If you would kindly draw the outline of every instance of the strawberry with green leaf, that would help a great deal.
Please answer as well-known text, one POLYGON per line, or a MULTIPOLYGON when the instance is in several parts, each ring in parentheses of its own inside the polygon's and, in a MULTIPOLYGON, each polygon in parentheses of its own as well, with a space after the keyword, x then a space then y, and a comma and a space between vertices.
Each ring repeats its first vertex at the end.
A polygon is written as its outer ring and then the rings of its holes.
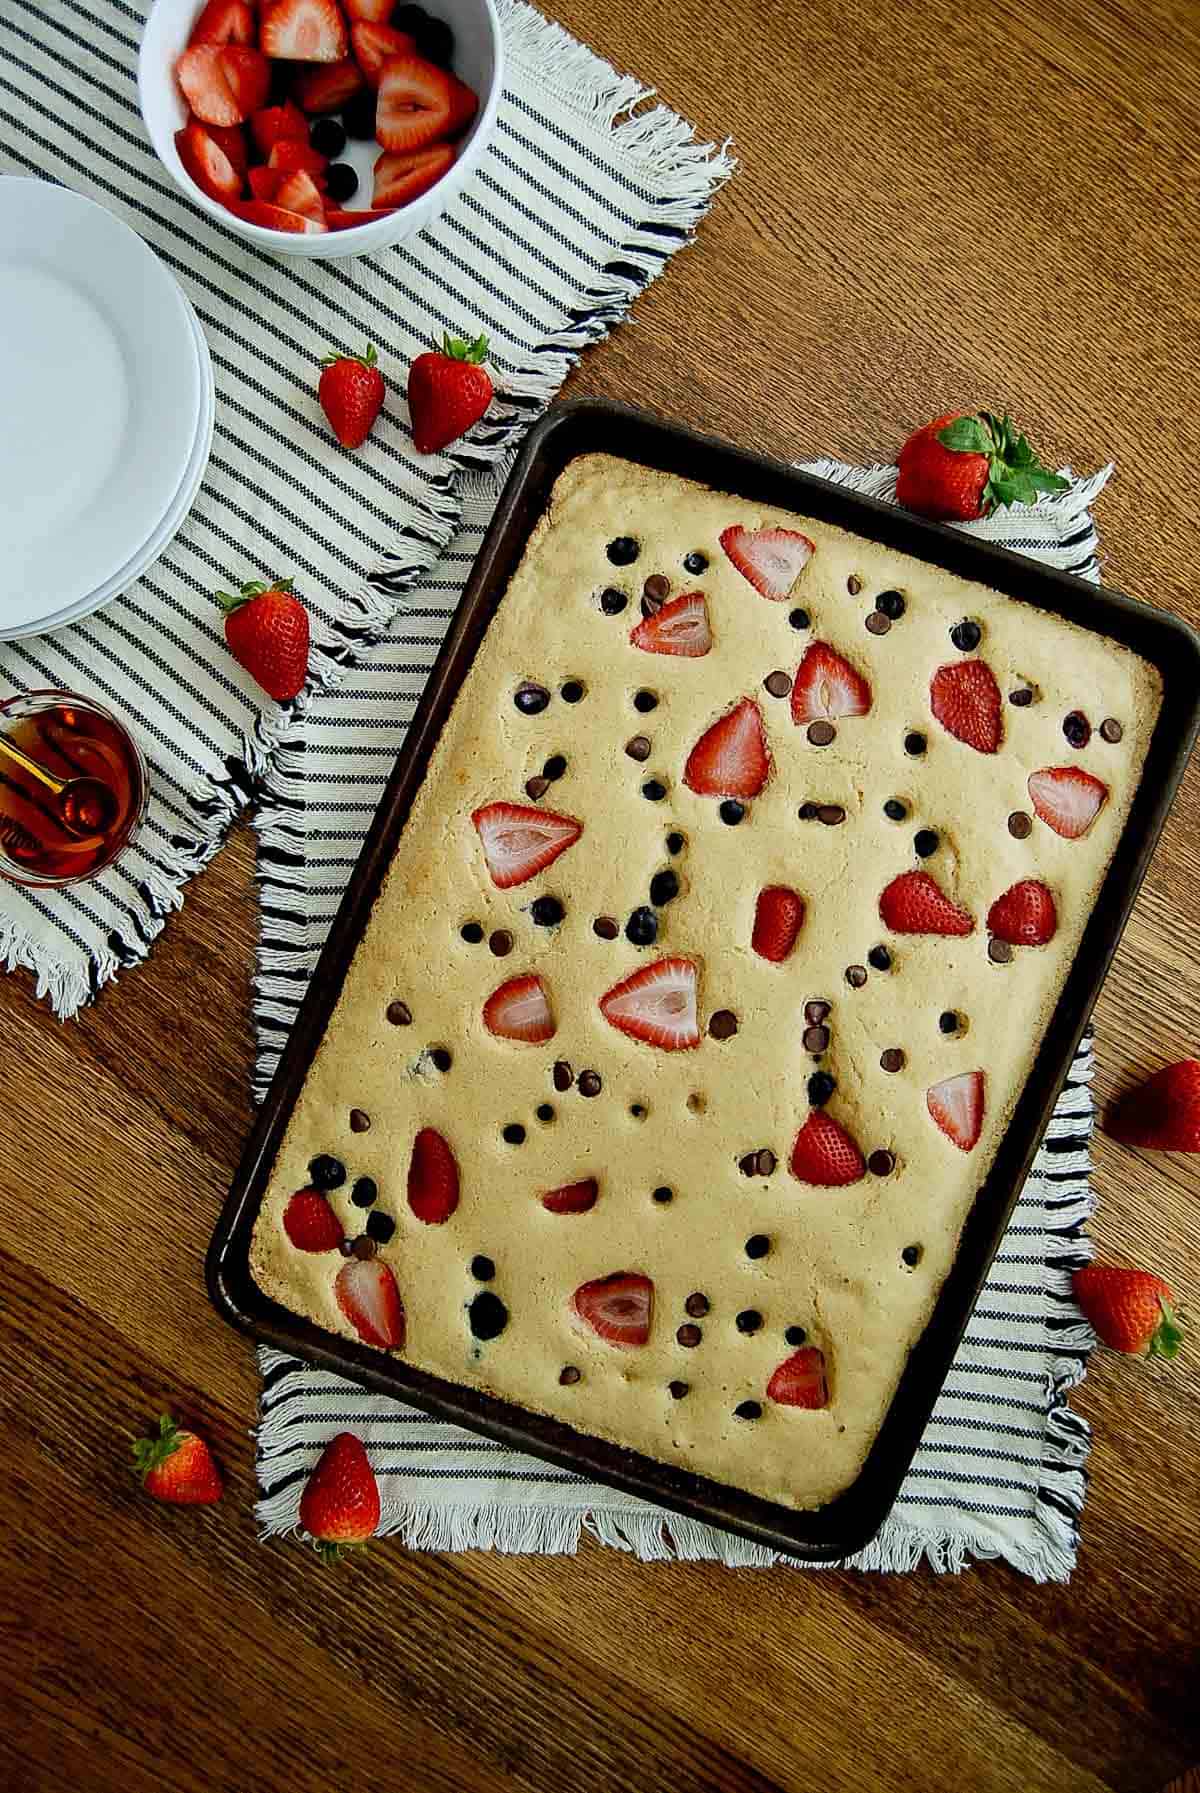
POLYGON ((294 591, 292 578, 277 578, 269 585, 260 579, 244 583, 237 593, 219 592, 215 595, 225 614, 225 636, 235 659, 271 697, 284 702, 297 696, 305 684, 308 668, 310 633, 308 612, 294 591))
POLYGON ((214 1504, 222 1497, 223 1482, 207 1443, 193 1431, 178 1427, 169 1414, 161 1414, 157 1429, 150 1436, 135 1440, 132 1447, 133 1467, 147 1494, 162 1502, 181 1505, 214 1504))
POLYGON ((407 392, 415 448, 422 454, 438 452, 470 429, 486 412, 493 396, 493 383, 483 364, 488 353, 488 338, 482 334, 470 341, 452 338, 446 334, 441 348, 418 356, 411 365, 407 392))
POLYGON ((935 419, 909 437, 898 454, 897 501, 906 508, 937 520, 970 521, 1017 503, 1035 503, 1040 494, 1064 490, 1069 482, 1043 464, 1027 439, 1008 417, 981 410, 976 414, 948 413, 935 419))

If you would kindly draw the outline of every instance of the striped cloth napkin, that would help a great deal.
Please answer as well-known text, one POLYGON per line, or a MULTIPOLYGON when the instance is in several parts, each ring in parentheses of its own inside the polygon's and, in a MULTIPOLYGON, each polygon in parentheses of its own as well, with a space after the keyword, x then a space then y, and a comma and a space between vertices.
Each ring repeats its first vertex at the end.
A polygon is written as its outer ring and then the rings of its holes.
MULTIPOLYGON (((1090 1042, 1082 1045, 1002 1247, 892 1517, 853 1567, 904 1571, 927 1559, 937 1569, 959 1570, 972 1558, 1002 1557, 1037 1580, 1066 1579, 1075 1564, 1089 1430, 1068 1405, 1069 1390, 1082 1378, 1093 1337, 1074 1304, 1069 1273, 1090 1255, 1083 1227, 1092 1207, 1088 1146, 1092 1123, 1090 1042)), ((261 1352, 265 1389, 259 1434, 260 1520, 267 1534, 293 1529, 303 1483, 330 1435, 351 1428, 364 1438, 383 1491, 382 1529, 414 1547, 573 1551, 583 1531, 646 1558, 709 1558, 736 1565, 770 1563, 771 1552, 528 1458, 275 1352, 261 1352)), ((263 926, 257 982, 260 1090, 272 1073, 432 660, 478 550, 499 490, 494 476, 469 483, 460 531, 430 577, 410 594, 388 639, 345 685, 315 702, 308 716, 309 752, 290 764, 288 800, 261 813, 263 926)), ((1091 505, 1112 471, 1108 468, 1051 499, 967 526, 965 530, 1094 580, 1099 574, 1091 505)), ((805 469, 883 499, 894 499, 895 468, 804 462, 805 469)))
MULTIPOLYGON (((70 890, 37 894, 0 884, 0 963, 30 968, 58 1015, 71 1015, 119 972, 143 959, 192 875, 215 853, 235 815, 265 791, 277 816, 297 802, 296 767, 330 763, 320 720, 306 731, 305 715, 390 628, 400 596, 452 542, 461 518, 460 471, 502 465, 525 426, 550 401, 583 348, 601 339, 690 235, 732 164, 727 152, 696 141, 688 125, 520 0, 498 0, 509 70, 495 137, 483 162, 450 211, 414 243, 353 260, 290 262, 262 254, 198 212, 180 193, 152 152, 137 107, 136 60, 146 0, 29 0, 0 8, 0 173, 45 176, 96 198, 137 230, 181 281, 211 345, 218 414, 210 466, 192 514, 164 558, 120 599, 84 623, 49 636, 0 644, 0 694, 59 685, 92 693, 135 724, 152 771, 148 820, 138 840, 106 874, 70 890), (274 706, 228 655, 214 590, 274 572, 293 574, 314 619, 310 682, 295 704, 274 706), (486 329, 499 397, 486 418, 451 455, 417 456, 402 395, 409 361, 446 327, 469 336, 486 329), (362 348, 377 343, 390 397, 368 443, 352 457, 337 446, 315 400, 319 358, 332 347, 362 348)), ((415 667, 428 665, 449 610, 427 600, 399 628, 391 647, 415 667)), ((307 925, 267 918, 273 932, 307 925)), ((347 811, 352 834, 366 812, 347 811)))

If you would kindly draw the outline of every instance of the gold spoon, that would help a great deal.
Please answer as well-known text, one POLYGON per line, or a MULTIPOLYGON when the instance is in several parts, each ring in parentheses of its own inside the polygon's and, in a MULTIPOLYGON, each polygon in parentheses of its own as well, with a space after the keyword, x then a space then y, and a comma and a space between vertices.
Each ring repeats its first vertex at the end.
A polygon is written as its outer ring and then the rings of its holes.
POLYGON ((86 776, 64 780, 51 773, 4 736, 0 734, 0 756, 7 758, 50 791, 56 799, 56 815, 67 832, 77 837, 102 834, 117 818, 117 801, 111 788, 101 780, 86 776))

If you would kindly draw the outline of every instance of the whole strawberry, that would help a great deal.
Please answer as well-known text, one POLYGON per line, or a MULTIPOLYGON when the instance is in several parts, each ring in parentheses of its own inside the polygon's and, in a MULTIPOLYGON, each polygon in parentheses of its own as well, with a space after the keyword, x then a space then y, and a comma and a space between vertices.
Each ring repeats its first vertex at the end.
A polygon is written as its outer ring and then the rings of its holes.
POLYGON ((1126 1353, 1174 1358, 1178 1354, 1183 1334, 1170 1305, 1173 1298, 1171 1288, 1159 1277, 1143 1270, 1093 1264, 1076 1271, 1072 1278, 1074 1293, 1081 1309, 1103 1342, 1111 1348, 1126 1353))
POLYGON ((169 1414, 162 1414, 159 1419, 157 1432, 133 1442, 132 1451, 135 1472, 141 1477, 145 1491, 159 1501, 180 1505, 214 1504, 223 1494, 223 1482, 206 1442, 193 1431, 177 1427, 169 1414))
POLYGON ((383 405, 385 394, 385 383, 377 365, 376 351, 370 344, 362 358, 344 354, 329 354, 322 359, 322 372, 318 388, 318 399, 337 439, 345 448, 356 449, 366 440, 383 405))
POLYGON ((249 581, 236 594, 221 592, 215 594, 225 613, 225 638, 236 660, 271 697, 283 702, 295 697, 303 687, 307 676, 309 652, 309 620, 307 611, 294 592, 291 578, 277 579, 269 586, 264 581, 249 581))
POLYGON ((970 521, 1008 505, 1035 502, 1039 494, 1063 490, 1069 482, 1043 465, 1027 440, 1009 419, 984 411, 975 414, 948 413, 928 423, 908 438, 898 455, 897 502, 909 509, 938 520, 970 521))
POLYGON ((1189 1059, 1165 1067, 1119 1099, 1107 1117, 1106 1129, 1113 1138, 1136 1147, 1171 1151, 1200 1152, 1200 1061, 1189 1059))
POLYGON ((352 1433, 340 1433, 328 1442, 300 1497, 299 1519, 325 1561, 337 1560, 343 1546, 362 1543, 376 1532, 380 1517, 380 1500, 377 1482, 362 1442, 352 1433))
POLYGON ((415 446, 420 453, 435 453, 463 435, 486 412, 493 395, 493 384, 483 365, 489 343, 483 334, 470 343, 446 335, 441 349, 419 355, 409 368, 408 397, 415 446))

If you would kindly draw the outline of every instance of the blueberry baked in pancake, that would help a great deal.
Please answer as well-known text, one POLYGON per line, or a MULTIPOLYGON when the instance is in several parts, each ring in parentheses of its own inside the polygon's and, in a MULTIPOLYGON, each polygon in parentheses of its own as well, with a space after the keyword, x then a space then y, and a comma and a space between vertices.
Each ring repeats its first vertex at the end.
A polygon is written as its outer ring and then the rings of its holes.
POLYGON ((955 1256, 961 1230, 1023 1087, 1128 814, 1161 700, 1160 676, 1133 652, 1058 618, 835 527, 602 455, 584 455, 562 473, 450 713, 279 1151, 252 1239, 252 1272, 265 1293, 325 1328, 660 1460, 798 1509, 822 1505, 855 1480, 955 1256))

